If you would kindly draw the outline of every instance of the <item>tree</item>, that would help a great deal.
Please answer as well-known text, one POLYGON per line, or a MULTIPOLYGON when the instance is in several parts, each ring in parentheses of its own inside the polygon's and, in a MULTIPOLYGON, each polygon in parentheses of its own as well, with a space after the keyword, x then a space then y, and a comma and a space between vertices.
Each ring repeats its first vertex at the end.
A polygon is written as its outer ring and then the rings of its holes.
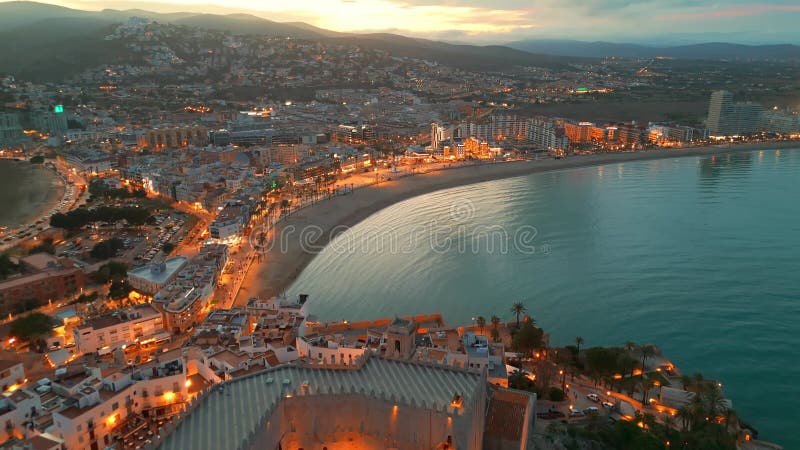
POLYGON ((128 266, 124 263, 113 261, 111 261, 99 267, 97 271, 90 276, 96 282, 100 284, 106 284, 115 281, 120 281, 127 278, 127 274, 128 266))
POLYGON ((492 328, 490 332, 493 342, 500 342, 500 334, 499 329, 496 328, 492 328))
POLYGON ((6 278, 12 274, 18 272, 19 268, 18 264, 14 263, 10 258, 9 253, 0 254, 0 281, 6 278))
POLYGON ((29 161, 33 164, 43 164, 44 162, 44 156, 38 155, 37 156, 33 156, 29 161))
POLYGON ((162 250, 165 254, 169 254, 170 253, 175 249, 175 245, 170 242, 165 242, 162 246, 162 250))
POLYGON ((492 315, 490 319, 490 321, 492 325, 491 335, 494 342, 499 342, 500 340, 500 334, 499 329, 500 319, 497 315, 492 315))
POLYGON ((480 316, 476 318, 476 323, 479 328, 481 334, 483 334, 484 328, 486 324, 486 320, 485 317, 481 316, 480 316))
POLYGON ((90 253, 91 257, 97 260, 105 260, 117 255, 118 251, 124 248, 124 242, 118 238, 112 238, 95 244, 90 253))
POLYGON ((580 361, 580 347, 584 340, 581 336, 577 336, 575 339, 576 345, 576 361, 580 361))
POLYGON ((534 350, 541 348, 543 341, 543 331, 533 325, 532 321, 525 321, 520 329, 514 335, 512 345, 517 351, 530 355, 534 350))
POLYGON ((523 303, 519 302, 517 302, 512 305, 511 311, 515 314, 516 318, 516 328, 519 329, 520 327, 520 316, 526 312, 527 312, 527 310, 523 303))
POLYGON ((48 316, 41 313, 35 312, 19 318, 11 322, 9 334, 14 337, 23 341, 30 342, 42 336, 48 335, 52 331, 53 323, 52 319, 48 316))
POLYGON ((128 282, 124 280, 114 281, 109 288, 109 292, 108 297, 114 300, 118 300, 126 298, 130 293, 133 289, 128 282))
POLYGON ((642 373, 641 375, 643 379, 646 370, 645 363, 646 359, 650 358, 655 356, 655 346, 649 345, 643 345, 640 350, 641 350, 642 360, 642 373))

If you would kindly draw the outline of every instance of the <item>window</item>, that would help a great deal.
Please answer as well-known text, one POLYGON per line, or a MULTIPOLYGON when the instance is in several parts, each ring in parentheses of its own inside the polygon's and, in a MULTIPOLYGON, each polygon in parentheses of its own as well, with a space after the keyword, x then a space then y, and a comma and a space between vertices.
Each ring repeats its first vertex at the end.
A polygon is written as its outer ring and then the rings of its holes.
MULTIPOLYGON (((76 428, 76 432, 77 430, 78 432, 82 431, 82 425, 80 424, 78 424, 76 428)), ((58 425, 60 429, 60 422, 58 425)))
POLYGON ((83 443, 84 439, 83 440, 83 436, 79 436, 78 441, 79 443, 83 443))
POLYGON ((115 411, 119 408, 119 406, 118 402, 116 402, 112 404, 112 410, 115 411))

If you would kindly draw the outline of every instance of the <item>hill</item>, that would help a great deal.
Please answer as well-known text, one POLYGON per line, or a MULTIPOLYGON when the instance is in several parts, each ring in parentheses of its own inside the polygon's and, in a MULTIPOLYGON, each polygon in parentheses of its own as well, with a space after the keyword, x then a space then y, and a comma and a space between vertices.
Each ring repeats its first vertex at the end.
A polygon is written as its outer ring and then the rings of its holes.
POLYGON ((525 51, 544 54, 580 57, 611 57, 648 58, 660 56, 684 59, 707 60, 736 59, 747 60, 788 59, 800 59, 800 46, 788 44, 774 45, 750 45, 715 42, 687 45, 657 47, 640 45, 627 43, 591 42, 564 40, 524 40, 508 43, 509 47, 525 51))
POLYGON ((216 15, 212 14, 178 13, 163 14, 140 10, 120 10, 84 11, 32 2, 17 2, 0 3, 0 24, 6 24, 0 36, 0 71, 38 81, 64 77, 101 64, 127 60, 129 56, 119 43, 104 41, 103 37, 119 24, 134 16, 144 17, 158 22, 243 35, 260 35, 342 43, 386 51, 395 56, 420 58, 466 69, 487 70, 506 70, 518 66, 565 66, 575 59, 546 55, 537 55, 524 51, 502 46, 457 45, 390 34, 362 34, 340 33, 315 27, 301 22, 281 23, 246 14, 216 15))

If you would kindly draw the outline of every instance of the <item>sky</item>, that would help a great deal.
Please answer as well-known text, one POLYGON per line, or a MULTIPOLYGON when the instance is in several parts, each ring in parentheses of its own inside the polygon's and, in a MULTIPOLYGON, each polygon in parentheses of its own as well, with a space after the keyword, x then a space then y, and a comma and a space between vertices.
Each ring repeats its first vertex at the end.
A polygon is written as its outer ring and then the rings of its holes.
POLYGON ((715 41, 750 43, 800 43, 800 0, 770 0, 761 2, 749 0, 480 0, 186 0, 143 1, 129 0, 42 0, 46 2, 75 8, 97 10, 106 8, 121 9, 137 8, 160 12, 193 11, 215 13, 235 13, 246 12, 277 21, 301 21, 320 27, 337 31, 364 32, 383 31, 456 42, 487 43, 502 43, 529 38, 568 39, 656 44, 672 44, 715 41))

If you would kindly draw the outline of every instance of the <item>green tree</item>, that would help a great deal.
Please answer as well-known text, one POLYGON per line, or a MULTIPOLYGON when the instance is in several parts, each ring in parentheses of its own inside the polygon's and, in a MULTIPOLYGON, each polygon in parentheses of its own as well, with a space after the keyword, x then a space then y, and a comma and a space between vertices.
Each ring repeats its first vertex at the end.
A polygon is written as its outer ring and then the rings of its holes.
POLYGON ((484 328, 486 324, 486 320, 485 317, 481 316, 480 316, 476 318, 476 323, 479 329, 481 334, 483 334, 484 328))
POLYGON ((165 242, 162 246, 162 250, 165 254, 169 254, 170 253, 175 249, 175 245, 170 242, 165 242))
POLYGON ((51 317, 45 314, 34 312, 19 318, 11 322, 10 327, 9 334, 14 337, 22 341, 31 342, 38 338, 48 335, 52 331, 53 325, 53 321, 51 317))
POLYGON ((125 263, 111 261, 99 267, 97 271, 92 274, 91 277, 94 281, 100 284, 106 284, 115 281, 126 280, 128 267, 125 263))
POLYGON ((642 358, 641 362, 642 368, 642 373, 641 375, 643 379, 646 371, 646 367, 645 364, 646 360, 652 357, 656 354, 654 345, 643 345, 640 349, 642 358))
POLYGON ((497 315, 492 315, 490 319, 490 321, 492 325, 491 335, 494 342, 499 342, 500 340, 500 334, 499 329, 500 319, 497 315))
POLYGON ((105 260, 115 256, 119 250, 124 249, 124 242, 118 238, 112 238, 95 244, 90 253, 91 257, 97 260, 105 260))
POLYGON ((128 282, 124 280, 114 281, 109 288, 109 292, 108 297, 114 300, 120 300, 126 298, 130 293, 133 289, 128 282))
POLYGON ((19 272, 19 265, 11 261, 10 257, 8 253, 0 254, 0 280, 6 279, 10 275, 19 272))
POLYGON ((512 305, 511 309, 512 313, 514 313, 516 317, 516 328, 519 329, 520 327, 520 316, 526 312, 527 312, 527 310, 523 303, 519 302, 517 302, 512 305))
POLYGON ((575 337, 576 347, 576 361, 580 361, 580 347, 584 340, 585 339, 580 336, 575 337))
POLYGON ((532 321, 526 320, 523 323, 520 329, 514 335, 512 343, 512 347, 517 351, 529 355, 531 354, 536 350, 542 347, 543 343, 543 331, 533 325, 532 321))

